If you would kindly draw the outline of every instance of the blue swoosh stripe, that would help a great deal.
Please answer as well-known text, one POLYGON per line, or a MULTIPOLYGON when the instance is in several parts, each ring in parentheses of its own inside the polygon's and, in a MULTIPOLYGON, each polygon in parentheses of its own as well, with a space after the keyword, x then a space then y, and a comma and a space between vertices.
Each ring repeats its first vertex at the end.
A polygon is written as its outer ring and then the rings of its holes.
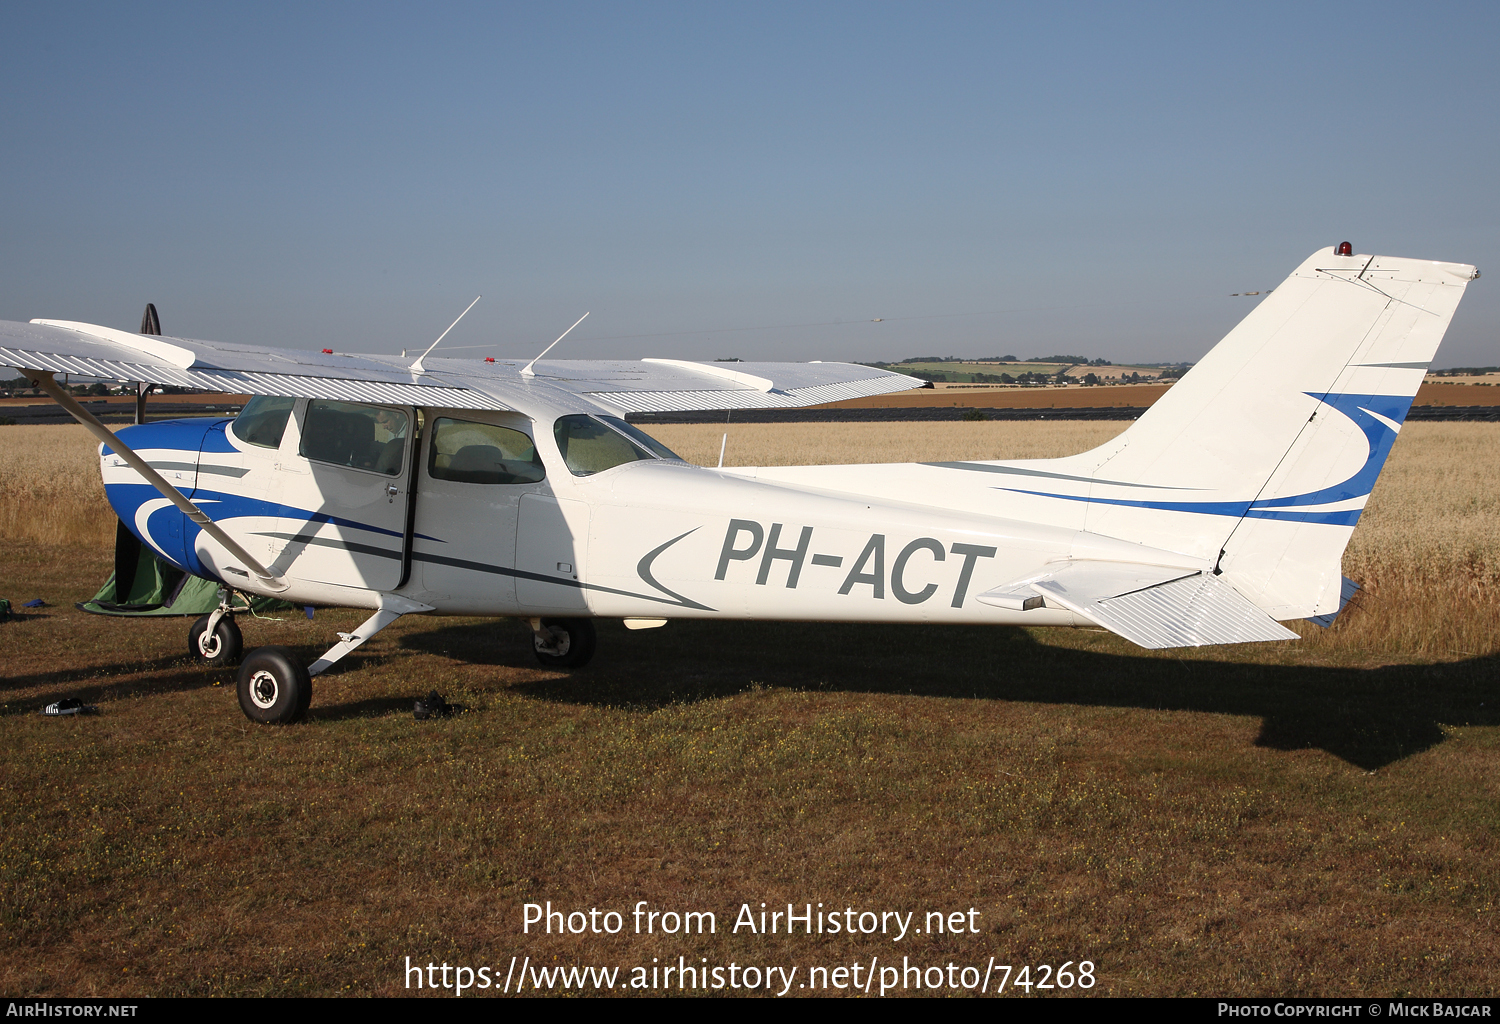
POLYGON ((1257 518, 1319 523, 1333 525, 1355 525, 1362 510, 1356 509, 1321 511, 1298 511, 1253 507, 1247 502, 1183 502, 1179 503, 1101 498, 1033 491, 1023 491, 1011 488, 996 488, 1026 494, 1081 502, 1186 512, 1242 518, 1257 518))
MULTIPOLYGON (((403 533, 320 512, 315 512, 261 499, 247 497, 198 487, 188 496, 196 503, 212 504, 212 508, 204 508, 215 521, 250 516, 307 521, 357 529, 392 537, 404 537, 403 533)), ((146 484, 111 484, 106 487, 111 503, 125 520, 131 521, 135 509, 145 501, 161 496, 154 487, 146 484), (134 493, 141 494, 140 500, 130 500, 134 493)), ((447 543, 441 539, 418 533, 414 537, 438 543, 447 543)))
POLYGON ((1311 397, 1345 415, 1359 426, 1369 445, 1366 461, 1355 474, 1340 483, 1309 492, 1285 497, 1223 502, 1182 502, 1107 498, 1060 494, 1011 488, 995 488, 1012 492, 1082 502, 1235 517, 1257 518, 1351 526, 1358 522, 1362 509, 1295 511, 1286 506, 1329 504, 1368 496, 1398 434, 1379 417, 1402 424, 1414 399, 1410 396, 1396 396, 1306 393, 1311 397))

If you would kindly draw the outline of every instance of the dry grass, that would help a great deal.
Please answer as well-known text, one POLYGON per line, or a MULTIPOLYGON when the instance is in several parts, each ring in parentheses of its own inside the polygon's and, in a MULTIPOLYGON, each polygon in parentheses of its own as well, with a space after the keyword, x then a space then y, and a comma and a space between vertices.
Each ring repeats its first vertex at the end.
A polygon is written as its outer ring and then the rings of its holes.
POLYGON ((1477 593, 1491 594, 1500 582, 1500 456, 1500 425, 1485 423, 1418 423, 1405 426, 1345 554, 1345 571, 1349 575, 1381 585, 1409 582, 1421 584, 1456 582, 1477 593))
MULTIPOLYGON (((1348 558, 1378 581, 1361 609, 1310 642, 1147 654, 1104 632, 680 621, 642 634, 605 622, 595 664, 570 676, 537 668, 521 623, 404 618, 318 681, 310 721, 289 729, 252 728, 238 712, 230 672, 203 670, 181 658, 186 623, 90 618, 71 609, 110 571, 108 544, 53 548, 18 542, 9 510, 0 547, 4 597, 43 597, 51 606, 0 628, 0 991, 36 995, 402 994, 402 959, 505 966, 513 954, 546 964, 737 963, 829 966, 909 955, 917 963, 1049 963, 1093 959, 1105 994, 1489 995, 1494 990, 1500 874, 1496 636, 1464 635, 1477 646, 1422 655, 1416 637, 1487 609, 1495 555, 1484 530, 1500 426, 1414 423, 1405 429, 1348 558), (727 931, 741 901, 889 910, 978 909, 982 933, 964 937, 752 937, 727 931), (718 912, 718 935, 688 938, 521 935, 521 904, 626 910, 644 898, 655 907, 718 912), (414 723, 410 700, 434 687, 474 710, 454 720, 414 723), (92 718, 47 720, 32 712, 66 694, 100 704, 92 718), (1475 566, 1455 591, 1439 567, 1475 566)), ((825 460, 1049 456, 1097 444, 1116 424, 983 424, 732 427, 733 461, 807 461, 795 433, 816 435, 825 460), (940 450, 906 451, 918 433, 940 450)), ((285 643, 309 660, 361 615, 320 611, 316 619, 242 620, 249 644, 285 643)), ((713 462, 721 429, 689 427, 658 432, 686 455, 713 462)), ((19 453, 16 428, 0 428, 6 487, 39 443, 19 453)), ((86 504, 86 482, 60 499, 86 504)))
POLYGON ((79 425, 0 425, 0 537, 46 545, 72 544, 113 545, 117 521, 107 502, 99 471, 96 441, 79 425))
POLYGON ((1415 423, 1405 426, 1344 555, 1344 572, 1368 589, 1346 623, 1338 624, 1328 639, 1347 644, 1356 637, 1379 656, 1460 657, 1487 654, 1500 648, 1500 492, 1500 425, 1481 423, 1415 423))

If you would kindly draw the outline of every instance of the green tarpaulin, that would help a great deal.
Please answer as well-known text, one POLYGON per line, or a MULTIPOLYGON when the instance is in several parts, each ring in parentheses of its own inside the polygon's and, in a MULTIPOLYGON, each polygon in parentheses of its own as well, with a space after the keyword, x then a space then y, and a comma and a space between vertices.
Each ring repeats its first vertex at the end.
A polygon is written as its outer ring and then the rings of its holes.
MULTIPOLYGON (((160 560, 120 522, 117 531, 115 571, 91 600, 76 605, 81 610, 97 614, 123 616, 199 616, 213 611, 218 605, 219 583, 185 573, 160 560)), ((256 596, 248 598, 251 611, 262 612, 290 609, 292 605, 276 599, 256 596)), ((236 595, 236 609, 244 609, 247 595, 236 595)))

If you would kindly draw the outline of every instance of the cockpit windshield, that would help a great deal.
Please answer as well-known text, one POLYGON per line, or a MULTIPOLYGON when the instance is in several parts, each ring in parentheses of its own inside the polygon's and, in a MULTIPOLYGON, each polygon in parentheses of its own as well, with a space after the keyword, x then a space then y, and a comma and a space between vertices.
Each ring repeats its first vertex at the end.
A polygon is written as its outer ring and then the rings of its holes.
POLYGON ((296 400, 289 397, 254 396, 244 407, 231 426, 234 434, 247 443, 269 448, 279 447, 296 400))
POLYGON ((657 458, 682 462, 681 458, 660 442, 625 420, 617 417, 601 416, 600 419, 653 453, 657 458))

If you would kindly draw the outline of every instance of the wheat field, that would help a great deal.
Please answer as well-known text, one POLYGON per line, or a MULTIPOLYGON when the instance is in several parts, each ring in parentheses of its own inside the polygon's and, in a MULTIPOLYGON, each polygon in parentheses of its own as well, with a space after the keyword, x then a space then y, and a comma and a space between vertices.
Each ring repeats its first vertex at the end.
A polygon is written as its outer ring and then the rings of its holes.
MULTIPOLYGON (((1472 656, 1494 650, 1500 641, 1500 603, 1494 599, 1500 571, 1500 424, 1419 422, 1405 425, 1344 557, 1344 572, 1367 588, 1359 606, 1368 620, 1356 639, 1310 634, 1323 646, 1370 642, 1368 634, 1378 635, 1385 654, 1472 656)), ((814 465, 983 459, 1049 458, 1073 454, 1105 442, 1130 424, 1122 421, 988 421, 984 422, 652 425, 649 432, 690 462, 715 465, 726 432, 725 465, 814 465)), ((99 480, 94 440, 79 426, 0 426, 0 529, 7 538, 43 545, 112 544, 116 525, 99 480)))
POLYGON ((106 499, 98 468, 97 443, 80 425, 0 425, 0 532, 5 538, 42 545, 114 544, 116 518, 106 499))

